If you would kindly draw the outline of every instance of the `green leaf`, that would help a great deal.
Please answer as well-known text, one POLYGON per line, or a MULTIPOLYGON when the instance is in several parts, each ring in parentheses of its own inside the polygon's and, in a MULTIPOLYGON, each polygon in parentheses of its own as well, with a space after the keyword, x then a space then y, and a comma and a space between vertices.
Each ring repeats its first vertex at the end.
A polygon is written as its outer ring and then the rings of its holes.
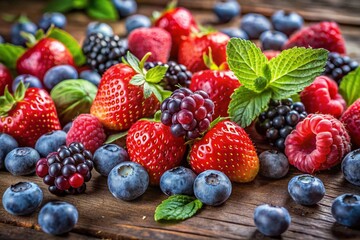
POLYGON ((114 142, 119 139, 121 139, 127 136, 128 132, 129 131, 123 131, 125 132, 121 132, 114 134, 113 134, 109 136, 108 137, 105 142, 104 144, 109 144, 114 142))
POLYGON ((298 48, 296 47, 284 51, 276 57, 270 60, 269 64, 271 71, 272 78, 271 79, 269 85, 273 92, 273 99, 280 99, 288 97, 303 90, 304 88, 312 83, 314 79, 322 73, 327 60, 328 51, 324 49, 298 48))
POLYGON ((145 82, 145 77, 141 74, 137 74, 135 75, 134 75, 130 81, 130 84, 138 86, 143 85, 145 82))
POLYGON ((345 76, 342 80, 340 84, 339 90, 341 95, 343 96, 348 106, 349 106, 358 99, 360 98, 360 68, 358 67, 357 69, 351 72, 345 76))
POLYGON ((143 86, 144 90, 143 92, 144 96, 145 99, 149 98, 151 96, 152 92, 152 88, 149 83, 145 82, 143 86))
POLYGON ((73 0, 52 0, 46 7, 44 10, 46 12, 67 12, 73 9, 73 0))
POLYGON ((158 65, 158 66, 155 67, 148 70, 145 76, 147 82, 155 83, 159 83, 164 77, 167 71, 168 67, 158 65))
POLYGON ((26 49, 20 46, 13 45, 8 43, 3 43, 5 44, 0 44, 0 62, 1 62, 6 66, 9 68, 14 69, 16 68, 16 63, 18 59, 26 50, 26 49))
POLYGON ((184 195, 174 195, 165 200, 161 204, 157 206, 154 217, 155 221, 166 220, 170 220, 175 221, 184 220, 191 217, 197 213, 197 211, 201 209, 203 205, 201 201, 193 197, 184 195))
POLYGON ((262 77, 266 77, 264 72, 268 61, 266 57, 256 45, 250 41, 237 38, 231 38, 227 46, 227 61, 231 71, 233 71, 235 75, 243 85, 252 90, 256 90, 254 84, 255 79, 262 77))
POLYGON ((85 64, 86 60, 86 59, 83 53, 80 45, 70 34, 63 30, 57 28, 53 28, 48 34, 48 37, 56 39, 64 44, 71 53, 77 66, 81 66, 85 64))
POLYGON ((253 120, 263 111, 266 109, 271 98, 271 90, 266 90, 260 93, 255 92, 250 90, 243 86, 242 86, 235 90, 235 92, 231 96, 231 100, 229 106, 228 112, 232 120, 237 123, 242 127, 246 127, 250 125, 253 120))
POLYGON ((132 54, 128 50, 125 62, 127 64, 132 68, 135 69, 133 70, 140 74, 143 74, 143 70, 139 67, 140 62, 138 58, 137 58, 132 54))
POLYGON ((107 20, 117 20, 118 18, 118 14, 115 7, 111 1, 112 0, 90 0, 89 4, 86 10, 89 16, 96 19, 107 20))

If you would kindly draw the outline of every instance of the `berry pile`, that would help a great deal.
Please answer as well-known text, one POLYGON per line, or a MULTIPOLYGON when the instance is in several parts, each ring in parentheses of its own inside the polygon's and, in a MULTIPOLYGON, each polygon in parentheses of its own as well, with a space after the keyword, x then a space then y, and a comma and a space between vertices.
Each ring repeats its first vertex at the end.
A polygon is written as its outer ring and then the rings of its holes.
POLYGON ((349 57, 347 56, 343 56, 338 53, 334 52, 330 52, 328 56, 328 60, 325 67, 325 71, 324 74, 331 77, 334 80, 339 84, 344 76, 345 76, 350 72, 356 69, 359 65, 357 61, 353 60, 349 57))
POLYGON ((256 123, 256 128, 259 133, 266 136, 272 146, 274 146, 280 150, 286 149, 284 143, 286 138, 300 121, 304 119, 307 115, 304 105, 300 102, 295 102, 293 103, 292 99, 284 99, 280 101, 271 100, 270 105, 267 111, 261 113, 256 123))
POLYGON ((43 178, 43 182, 49 186, 49 191, 53 194, 59 195, 67 193, 72 194, 82 193, 86 190, 86 186, 85 182, 88 182, 92 176, 91 171, 93 168, 92 153, 84 148, 83 144, 74 142, 69 145, 68 147, 64 145, 58 148, 57 152, 52 153, 47 156, 47 158, 43 158, 38 161, 36 165, 36 173, 39 177, 43 178))
POLYGON ((185 136, 189 139, 194 139, 200 136, 200 134, 208 129, 212 120, 212 116, 214 112, 214 105, 213 101, 209 98, 208 94, 202 90, 194 92, 186 88, 182 88, 175 90, 169 98, 165 99, 161 105, 161 122, 166 125, 171 127, 171 133, 175 136, 179 137, 181 136, 185 136))
POLYGON ((163 66, 168 67, 168 69, 163 80, 162 80, 161 84, 165 90, 168 90, 173 91, 179 88, 179 85, 183 87, 189 87, 191 80, 192 76, 191 72, 187 70, 186 66, 177 63, 173 61, 169 61, 168 63, 154 62, 146 62, 144 66, 146 70, 148 70, 155 67, 159 65, 163 66))
POLYGON ((121 58, 125 57, 127 50, 127 46, 126 42, 116 35, 109 37, 104 35, 100 33, 94 33, 89 35, 84 42, 82 49, 87 59, 87 63, 92 69, 97 71, 101 74, 105 72, 109 68, 114 65, 121 62, 121 58))

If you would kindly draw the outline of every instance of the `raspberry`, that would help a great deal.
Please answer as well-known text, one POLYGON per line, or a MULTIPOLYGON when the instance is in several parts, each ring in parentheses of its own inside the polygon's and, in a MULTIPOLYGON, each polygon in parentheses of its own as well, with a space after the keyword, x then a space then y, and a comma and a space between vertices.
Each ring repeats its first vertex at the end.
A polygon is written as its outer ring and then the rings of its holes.
POLYGON ((179 88, 179 85, 183 87, 189 87, 192 75, 193 74, 189 71, 187 69, 184 65, 180 64, 177 63, 173 61, 169 61, 168 63, 154 62, 146 62, 144 67, 145 67, 146 71, 159 65, 168 67, 168 69, 166 73, 164 78, 160 84, 166 90, 174 91, 179 88))
POLYGON ((351 105, 349 107, 340 118, 340 121, 343 122, 351 138, 352 143, 357 147, 360 147, 360 99, 356 101, 351 105))
POLYGON ((300 95, 301 100, 305 106, 306 110, 310 113, 320 113, 333 115, 334 117, 339 118, 345 109, 346 107, 346 102, 338 92, 338 87, 335 81, 325 76, 320 76, 315 78, 314 82, 303 90, 300 95))
POLYGON ((337 23, 333 22, 321 22, 302 29, 292 35, 282 49, 288 49, 296 46, 301 47, 323 48, 328 50, 331 52, 336 52, 341 54, 345 54, 346 50, 345 49, 345 43, 337 23))
POLYGON ((102 74, 109 68, 114 65, 121 62, 121 58, 126 56, 127 48, 127 43, 119 37, 120 36, 115 35, 111 37, 105 36, 100 33, 93 33, 86 38, 83 45, 82 49, 87 59, 87 64, 94 70, 102 74))
POLYGON ((72 125, 67 135, 66 140, 66 144, 68 145, 73 142, 81 142, 85 147, 87 149, 92 153, 93 153, 102 145, 106 138, 106 136, 102 125, 98 119, 94 116, 90 114, 81 114, 74 120, 72 125))
POLYGON ((83 193, 86 188, 85 182, 87 182, 92 178, 91 171, 93 168, 92 155, 90 151, 85 149, 84 145, 80 143, 74 142, 69 145, 69 147, 63 146, 57 149, 57 152, 51 153, 45 158, 39 160, 36 165, 36 172, 39 177, 43 178, 43 182, 49 186, 48 188, 50 192, 57 195, 83 193))
POLYGON ((214 112, 214 103, 209 97, 207 93, 201 90, 194 92, 186 88, 181 88, 174 91, 170 97, 164 100, 161 106, 161 121, 164 125, 171 126, 171 132, 175 137, 185 136, 189 139, 194 139, 200 136, 200 134, 208 129, 212 120, 212 116, 214 112))
POLYGON ((290 164, 302 171, 308 173, 312 173, 316 171, 328 169, 340 163, 343 157, 351 150, 350 143, 350 137, 342 123, 331 115, 317 114, 309 114, 304 120, 297 125, 295 130, 290 133, 285 142, 285 153, 288 158, 290 164))
POLYGON ((344 76, 345 76, 350 72, 356 69, 359 65, 357 61, 351 59, 350 57, 346 56, 341 56, 340 54, 333 52, 334 53, 329 53, 327 63, 326 63, 324 75, 326 75, 330 77, 334 80, 339 84, 344 76))

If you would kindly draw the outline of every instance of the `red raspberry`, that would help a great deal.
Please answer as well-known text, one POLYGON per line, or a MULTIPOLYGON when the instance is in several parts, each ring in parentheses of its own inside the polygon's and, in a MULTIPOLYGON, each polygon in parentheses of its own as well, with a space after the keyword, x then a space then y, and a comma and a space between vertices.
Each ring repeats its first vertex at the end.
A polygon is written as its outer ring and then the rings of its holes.
POLYGON ((305 106, 306 111, 309 113, 317 113, 330 114, 337 118, 339 118, 343 112, 346 108, 346 102, 338 92, 338 87, 335 81, 325 76, 318 76, 311 85, 307 87, 301 92, 300 96, 301 100, 305 106))
POLYGON ((340 30, 336 22, 321 22, 320 23, 309 26, 298 31, 292 35, 284 46, 283 49, 291 48, 296 46, 301 47, 323 48, 328 50, 331 52, 337 52, 341 54, 345 54, 346 52, 345 47, 345 43, 340 30))
POLYGON ((98 119, 94 116, 90 114, 81 114, 74 120, 72 126, 69 131, 67 135, 66 142, 67 146, 73 142, 80 142, 84 145, 86 149, 93 153, 105 142, 106 136, 103 127, 98 119))
POLYGON ((339 121, 343 122, 351 138, 352 142, 356 147, 360 147, 360 99, 359 99, 353 103, 344 113, 341 117, 339 121))
POLYGON ((266 50, 262 52, 264 53, 263 54, 266 56, 268 60, 270 60, 275 57, 279 55, 281 53, 280 51, 272 50, 266 50))
POLYGON ((310 114, 302 121, 301 121, 286 139, 285 144, 285 153, 288 158, 290 164, 293 165, 301 171, 308 173, 312 173, 319 170, 324 170, 332 167, 340 163, 343 158, 351 149, 350 142, 350 138, 343 124, 338 120, 330 115, 318 114, 310 114))

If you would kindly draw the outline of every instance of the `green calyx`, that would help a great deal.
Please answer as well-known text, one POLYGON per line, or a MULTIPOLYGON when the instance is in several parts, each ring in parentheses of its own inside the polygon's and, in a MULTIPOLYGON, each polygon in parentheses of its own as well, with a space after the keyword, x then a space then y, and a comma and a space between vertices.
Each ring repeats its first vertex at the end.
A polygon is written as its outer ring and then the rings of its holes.
POLYGON ((226 63, 225 62, 223 63, 219 66, 213 61, 212 52, 212 50, 210 46, 208 49, 208 54, 204 53, 203 56, 203 60, 206 66, 211 70, 218 70, 220 71, 225 70, 226 63))
POLYGON ((8 112, 11 111, 16 104, 24 99, 25 94, 27 87, 21 80, 14 94, 12 95, 8 90, 8 86, 5 87, 4 95, 0 97, 0 116, 5 117, 3 116, 7 116, 8 112))
POLYGON ((143 68, 146 61, 151 54, 150 52, 145 55, 140 61, 132 54, 129 52, 127 52, 126 60, 125 58, 122 59, 124 63, 131 67, 137 74, 130 80, 130 84, 138 86, 143 86, 143 91, 145 99, 149 98, 153 93, 157 99, 161 102, 165 99, 171 95, 171 92, 163 89, 159 84, 165 76, 168 67, 162 66, 159 65, 147 71, 143 68))
POLYGON ((161 17, 166 13, 173 10, 177 7, 178 2, 177 0, 174 0, 170 1, 162 12, 158 11, 154 11, 152 12, 151 21, 154 22, 161 17))

